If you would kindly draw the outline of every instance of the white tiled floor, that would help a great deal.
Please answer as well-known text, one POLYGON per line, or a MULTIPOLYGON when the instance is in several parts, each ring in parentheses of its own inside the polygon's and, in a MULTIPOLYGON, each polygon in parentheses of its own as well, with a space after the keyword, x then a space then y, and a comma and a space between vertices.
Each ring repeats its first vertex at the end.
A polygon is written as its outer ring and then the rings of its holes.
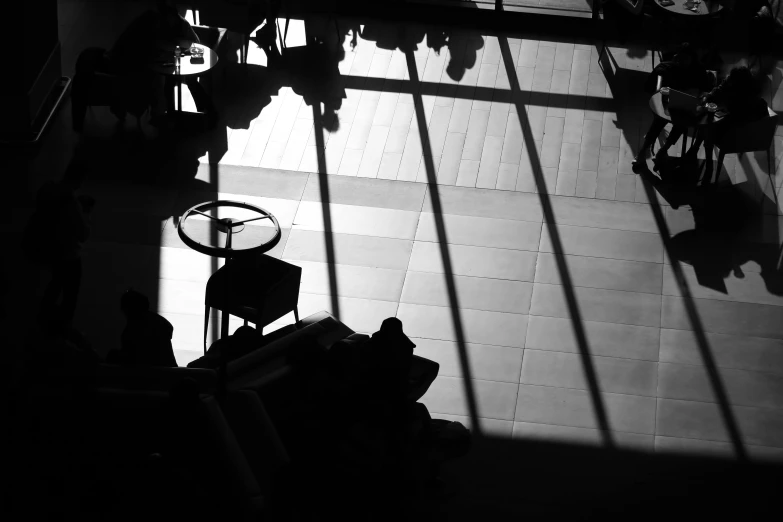
MULTIPOLYGON (((531 35, 473 35, 480 43, 473 64, 470 46, 437 52, 422 41, 412 53, 418 76, 426 83, 413 93, 399 88, 408 77, 404 53, 359 36, 354 50, 344 38, 345 59, 338 64, 347 88, 338 113, 339 129, 324 131, 327 176, 268 170, 282 167, 311 173, 318 170, 311 112, 300 96, 286 86, 277 91, 248 129, 228 130, 228 147, 211 179, 222 195, 254 201, 275 212, 284 230, 283 242, 271 254, 303 267, 300 315, 329 309, 356 331, 374 332, 385 317, 398 316, 423 355, 441 363, 441 374, 423 400, 433 414, 467 421, 465 370, 459 362, 457 340, 464 340, 482 430, 500 436, 601 443, 595 400, 603 401, 613 438, 622 446, 658 451, 733 452, 725 420, 716 402, 715 382, 720 381, 749 453, 756 459, 780 459, 783 455, 783 333, 779 273, 769 273, 757 255, 739 260, 746 277, 724 276, 726 291, 704 286, 687 260, 681 261, 684 281, 674 281, 658 222, 640 178, 630 173, 629 161, 648 122, 643 100, 616 99, 597 61, 597 48, 584 42, 556 42, 531 35), (431 150, 423 152, 415 107, 423 108, 431 150), (584 368, 585 359, 592 363, 599 395, 592 396, 584 368), (458 81, 448 71, 452 60, 468 66, 458 81), (383 79, 383 91, 362 89, 374 78, 383 79), (437 183, 426 184, 427 164, 436 169, 437 183), (321 202, 322 183, 329 185, 329 203, 321 202), (328 206, 332 228, 324 231, 324 209, 328 206), (335 263, 336 281, 328 280, 328 262, 335 263), (540 195, 536 177, 545 181, 547 195, 540 195), (507 96, 515 80, 524 90, 507 96), (692 332, 704 329, 705 347, 692 332), (718 380, 705 373, 713 361, 718 380), (326 248, 327 236, 333 244, 333 259, 326 248), (452 272, 444 273, 444 253, 452 272), (513 63, 503 62, 508 49, 513 63)), ((204 281, 218 264, 183 247, 171 219, 179 201, 194 200, 187 187, 166 192, 154 187, 86 183, 85 190, 97 194, 104 222, 87 250, 78 324, 94 341, 117 342, 122 325, 114 302, 128 284, 146 290, 175 328, 175 349, 183 365, 202 351, 204 281), (134 237, 110 226, 144 215, 155 225, 134 237)), ((742 237, 751 244, 779 246, 781 219, 773 213, 742 237)), ((673 237, 696 226, 689 208, 663 206, 663 218, 673 237)), ((650 55, 611 48, 621 69, 649 71, 650 55)), ((756 179, 743 161, 726 164, 728 177, 756 179)), ((263 52, 251 49, 251 62, 264 63, 263 52)), ((775 143, 779 173, 782 136, 775 143)), ((772 177, 779 191, 783 176, 772 177)), ((210 180, 202 168, 196 179, 210 180)))

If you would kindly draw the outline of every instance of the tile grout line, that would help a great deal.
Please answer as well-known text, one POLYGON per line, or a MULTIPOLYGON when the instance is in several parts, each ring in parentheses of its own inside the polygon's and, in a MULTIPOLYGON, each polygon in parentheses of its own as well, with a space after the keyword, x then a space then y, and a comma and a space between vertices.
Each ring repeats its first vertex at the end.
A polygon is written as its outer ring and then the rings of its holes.
MULTIPOLYGON (((664 289, 664 274, 665 268, 663 264, 661 264, 661 287, 660 306, 659 327, 657 328, 658 336, 658 351, 656 367, 656 402, 654 416, 654 433, 657 437, 658 429, 658 412, 660 404, 660 393, 661 377, 660 368, 661 360, 660 362, 661 343, 662 339, 661 332, 664 322, 663 323, 664 289)), ((657 445, 654 441, 653 450, 657 454, 657 445)), ((664 248, 663 251, 664 261, 667 254, 664 248)))
MULTIPOLYGON (((514 405, 514 421, 516 421, 516 413, 519 400, 520 388, 522 381, 522 376, 525 360, 525 352, 527 348, 527 340, 530 330, 530 323, 529 319, 530 315, 530 308, 532 308, 533 300, 533 291, 536 289, 534 285, 531 294, 530 303, 528 311, 528 321, 526 327, 525 338, 522 347, 522 357, 519 376, 517 380, 517 392, 514 405)), ((539 236, 539 252, 536 254, 540 253, 540 247, 543 236, 543 231, 545 224, 542 220, 539 236)), ((538 256, 537 254, 533 278, 535 281, 535 277, 538 267, 538 256)), ((513 435, 513 425, 512 427, 512 437, 513 435)))

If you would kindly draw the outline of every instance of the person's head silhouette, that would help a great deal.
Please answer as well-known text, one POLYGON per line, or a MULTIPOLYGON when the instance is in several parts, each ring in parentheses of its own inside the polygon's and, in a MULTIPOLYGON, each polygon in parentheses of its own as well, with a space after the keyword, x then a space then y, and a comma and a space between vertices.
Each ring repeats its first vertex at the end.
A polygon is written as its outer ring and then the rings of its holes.
POLYGON ((380 341, 385 344, 395 347, 411 349, 415 348, 415 344, 404 334, 401 321, 395 317, 391 317, 384 320, 379 331, 373 335, 373 339, 380 341))
POLYGON ((144 295, 132 289, 128 289, 122 296, 121 301, 121 310, 128 320, 131 321, 139 318, 149 311, 150 304, 148 298, 144 295))

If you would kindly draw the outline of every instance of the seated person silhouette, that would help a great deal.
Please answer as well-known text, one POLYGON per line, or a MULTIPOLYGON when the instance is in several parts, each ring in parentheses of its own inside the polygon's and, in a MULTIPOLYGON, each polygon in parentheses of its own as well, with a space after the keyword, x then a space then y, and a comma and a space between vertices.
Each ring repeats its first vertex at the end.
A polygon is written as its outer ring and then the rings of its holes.
MULTIPOLYGON (((199 43, 199 39, 191 26, 178 12, 175 0, 157 0, 156 9, 145 12, 130 24, 121 35, 109 53, 110 60, 115 71, 125 78, 118 100, 112 108, 112 112, 121 119, 125 116, 125 105, 135 96, 140 95, 134 90, 141 86, 147 86, 149 82, 154 82, 154 73, 151 72, 150 65, 157 62, 173 62, 175 46, 186 50, 194 43, 199 43)), ((188 86, 198 110, 207 114, 212 124, 215 117, 215 110, 211 99, 199 82, 197 76, 183 76, 183 81, 188 86)), ((172 76, 166 75, 165 80, 165 96, 168 110, 173 111, 175 107, 175 92, 176 82, 172 76)))
POLYGON ((415 345, 403 332, 401 322, 396 317, 384 320, 380 329, 370 338, 359 340, 346 339, 335 344, 328 352, 328 362, 336 390, 335 404, 337 417, 354 426, 368 426, 383 433, 392 454, 399 454, 421 435, 428 422, 421 422, 421 408, 417 408, 416 402, 426 391, 437 375, 439 367, 437 363, 412 355, 415 345))
POLYGON ((721 120, 712 125, 706 127, 704 131, 689 150, 688 155, 694 158, 703 141, 706 155, 706 172, 712 176, 713 152, 714 145, 734 125, 751 122, 764 118, 768 115, 768 107, 766 102, 759 94, 759 84, 747 66, 739 66, 732 69, 729 75, 715 88, 703 97, 701 101, 715 103, 727 113, 721 120))
MULTIPOLYGON (((657 89, 658 76, 661 80, 661 86, 669 87, 682 91, 694 89, 705 91, 713 87, 714 83, 713 77, 700 62, 694 49, 687 43, 683 43, 678 48, 671 60, 660 62, 648 76, 645 86, 647 92, 654 93, 657 89)), ((655 115, 653 120, 646 134, 642 145, 632 164, 632 169, 637 173, 641 172, 656 140, 667 124, 666 120, 655 115)), ((655 155, 656 165, 667 155, 668 149, 681 137, 685 130, 683 127, 675 125, 664 143, 655 155)))
POLYGON ((122 334, 120 351, 110 353, 107 362, 126 365, 147 366, 177 367, 171 341, 173 333, 173 326, 165 318, 149 310, 149 301, 145 295, 133 290, 127 290, 121 298, 121 309, 127 320, 126 326, 122 334))
POLYGON ((232 335, 218 340, 211 345, 204 356, 193 361, 187 365, 190 368, 209 368, 213 369, 222 365, 223 361, 231 361, 246 355, 261 346, 263 336, 259 334, 257 330, 252 327, 246 325, 238 328, 232 335))
POLYGON ((46 325, 57 330, 70 331, 76 308, 82 275, 81 247, 90 235, 89 216, 95 202, 87 196, 77 196, 76 191, 80 186, 80 180, 74 169, 70 168, 60 182, 49 181, 40 188, 36 197, 36 209, 25 229, 22 247, 29 259, 51 270, 52 278, 45 291, 42 301, 40 315, 46 325), (61 297, 61 306, 56 304, 61 297))

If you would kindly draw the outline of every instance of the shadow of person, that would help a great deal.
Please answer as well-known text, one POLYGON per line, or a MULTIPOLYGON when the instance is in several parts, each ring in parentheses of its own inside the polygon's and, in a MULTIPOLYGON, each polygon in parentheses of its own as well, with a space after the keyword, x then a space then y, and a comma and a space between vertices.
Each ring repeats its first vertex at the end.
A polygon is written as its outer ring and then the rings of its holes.
POLYGON ((467 70, 473 69, 476 65, 477 59, 477 51, 483 47, 484 43, 483 39, 476 33, 461 31, 453 31, 448 37, 447 44, 450 56, 450 60, 446 68, 446 72, 452 80, 460 81, 467 70))
POLYGON ((744 277, 742 266, 750 262, 755 263, 760 269, 760 274, 769 293, 775 295, 783 295, 783 275, 778 265, 779 245, 777 225, 777 217, 760 214, 744 197, 736 187, 712 188, 698 201, 691 202, 695 227, 672 237, 670 254, 673 258, 693 266, 699 285, 728 294, 725 280, 732 275, 740 279, 744 277))
POLYGON ((442 48, 446 46, 450 35, 450 31, 443 28, 431 28, 427 30, 426 37, 427 47, 433 50, 438 54, 440 54, 442 48))
POLYGON ((366 25, 361 34, 362 39, 375 42, 377 47, 382 49, 391 50, 399 49, 403 52, 418 50, 418 45, 423 42, 427 35, 427 31, 423 26, 416 24, 399 25, 381 24, 376 25, 366 25))
POLYGON ((289 84, 295 93, 303 97, 305 104, 312 107, 318 104, 323 104, 323 115, 322 122, 324 129, 331 132, 339 129, 339 120, 337 113, 342 105, 342 101, 346 96, 339 69, 339 64, 345 57, 345 52, 342 46, 334 46, 323 40, 313 39, 305 46, 287 49, 284 59, 288 73, 289 84))
POLYGON ((282 73, 255 64, 228 64, 227 66, 236 70, 227 72, 236 77, 237 81, 227 82, 222 91, 216 95, 215 103, 221 116, 221 121, 228 127, 234 129, 248 129, 251 123, 271 101, 271 97, 277 94, 283 83, 282 73))

